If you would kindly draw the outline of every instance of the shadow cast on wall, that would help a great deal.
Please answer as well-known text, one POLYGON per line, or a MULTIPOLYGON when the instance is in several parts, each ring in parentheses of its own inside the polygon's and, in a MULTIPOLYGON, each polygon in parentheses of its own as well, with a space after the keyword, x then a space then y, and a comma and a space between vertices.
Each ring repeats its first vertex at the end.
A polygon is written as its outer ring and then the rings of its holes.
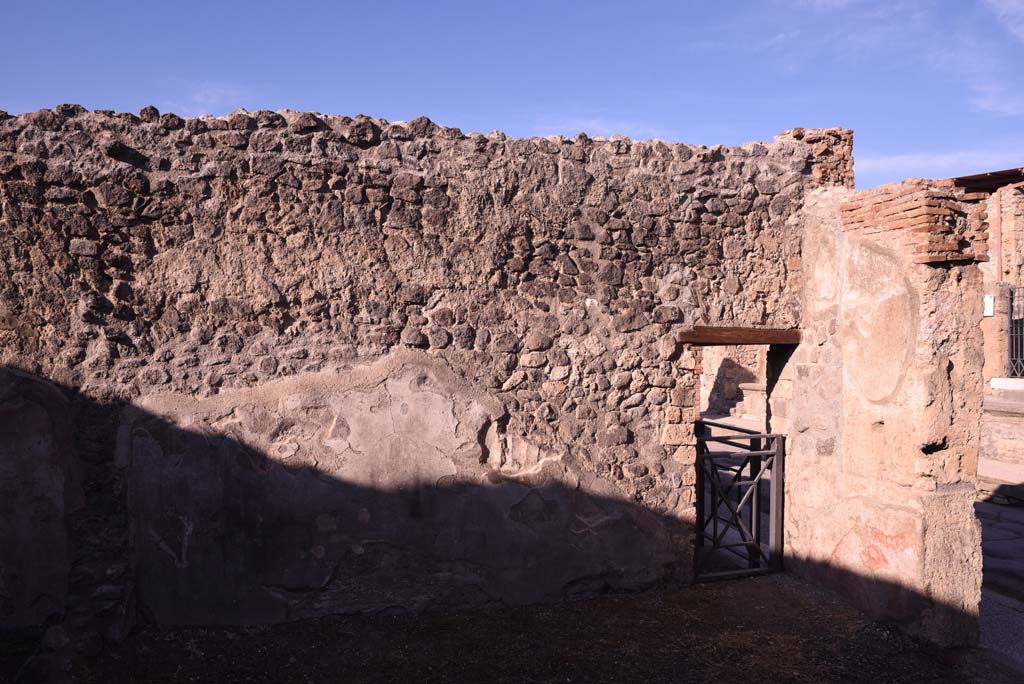
POLYGON ((707 409, 710 415, 727 415, 745 398, 740 384, 757 382, 757 376, 747 368, 731 358, 726 357, 722 361, 717 370, 707 401, 707 409))
MULTIPOLYGON (((253 394, 244 412, 217 400, 173 400, 156 411, 137 405, 99 402, 16 369, 0 369, 0 625, 7 630, 34 630, 49 624, 40 652, 61 651, 75 657, 96 655, 105 641, 119 641, 140 623, 245 625, 279 622, 336 613, 406 611, 551 602, 581 596, 688 584, 692 571, 692 529, 677 517, 656 512, 618 493, 614 485, 581 472, 539 450, 506 447, 505 458, 521 461, 511 475, 494 462, 502 415, 444 390, 445 377, 418 369, 389 368, 386 381, 370 374, 356 389, 305 386, 303 393, 253 394), (305 440, 309 424, 346 445, 338 458, 353 480, 330 475, 339 463, 302 461, 280 434, 305 440), (247 421, 248 434, 273 436, 271 448, 237 438, 233 426, 247 421), (320 418, 308 424, 263 411, 271 404, 320 418), (381 449, 370 454, 360 449, 373 431, 399 437, 369 441, 381 449), (372 419, 339 421, 347 407, 372 419)), ((977 616, 966 616, 902 586, 827 565, 791 559, 790 566, 809 576, 838 576, 858 605, 883 606, 886 618, 911 625, 925 610, 943 614, 950 623, 974 624, 977 616)), ((34 667, 59 667, 42 658, 34 667)))
POLYGON ((636 590, 685 580, 688 570, 686 527, 672 518, 658 515, 541 450, 521 444, 505 449, 515 468, 507 471, 494 462, 501 415, 470 397, 454 397, 429 370, 389 369, 398 377, 370 377, 358 388, 293 387, 277 395, 249 395, 241 405, 222 406, 217 400, 182 403, 173 420, 135 405, 104 404, 12 368, 0 372, 0 411, 3 415, 0 492, 5 514, 0 524, 3 550, 0 621, 10 628, 63 620, 67 608, 114 640, 124 635, 136 618, 164 624, 246 624, 273 623, 333 613, 523 604, 614 590, 636 590), (105 418, 105 454, 78 452, 80 421, 105 418), (104 550, 120 550, 122 558, 102 557, 99 539, 79 533, 83 521, 116 540, 104 550), (295 444, 316 438, 334 447, 304 454, 295 444), (349 480, 330 475, 331 469, 349 473, 349 480), (190 428, 179 423, 200 416, 190 428), (265 435, 269 448, 256 444, 265 435))

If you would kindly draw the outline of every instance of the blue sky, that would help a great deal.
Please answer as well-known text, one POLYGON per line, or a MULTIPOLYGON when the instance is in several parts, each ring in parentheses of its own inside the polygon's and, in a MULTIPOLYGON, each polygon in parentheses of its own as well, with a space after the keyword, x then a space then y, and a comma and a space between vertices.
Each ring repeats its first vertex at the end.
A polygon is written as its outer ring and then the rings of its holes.
POLYGON ((421 115, 468 132, 499 129, 513 136, 587 133, 709 144, 768 139, 786 128, 842 125, 854 129, 858 187, 868 187, 910 176, 943 177, 1024 165, 1024 0, 683 0, 659 2, 460 1, 200 2, 9 0, 4 3, 0 60, 0 108, 16 113, 73 101, 87 107, 135 111, 148 104, 183 115, 224 114, 236 108, 301 109, 351 115, 363 113, 400 121, 421 115))

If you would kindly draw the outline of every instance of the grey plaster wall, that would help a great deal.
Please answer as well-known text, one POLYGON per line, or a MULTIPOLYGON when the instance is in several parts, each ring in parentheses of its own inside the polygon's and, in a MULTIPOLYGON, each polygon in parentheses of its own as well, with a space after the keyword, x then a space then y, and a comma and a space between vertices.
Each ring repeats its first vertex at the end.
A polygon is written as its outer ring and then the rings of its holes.
POLYGON ((69 547, 66 517, 75 513, 81 503, 81 493, 76 475, 76 463, 68 402, 53 388, 24 376, 0 371, 0 550, 0 628, 15 628, 41 625, 50 617, 64 613, 73 551, 69 547))

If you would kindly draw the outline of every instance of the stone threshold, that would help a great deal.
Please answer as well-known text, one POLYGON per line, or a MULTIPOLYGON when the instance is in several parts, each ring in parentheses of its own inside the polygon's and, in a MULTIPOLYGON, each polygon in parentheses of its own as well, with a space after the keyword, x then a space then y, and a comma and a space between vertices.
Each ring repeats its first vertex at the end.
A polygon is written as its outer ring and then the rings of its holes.
POLYGON ((1009 378, 1002 377, 998 378, 992 378, 990 382, 990 386, 992 390, 1017 391, 1024 393, 1024 378, 1009 378))
POLYGON ((998 396, 988 395, 983 398, 983 408, 986 413, 993 413, 1020 416, 1024 416, 1024 392, 1019 396, 998 396))

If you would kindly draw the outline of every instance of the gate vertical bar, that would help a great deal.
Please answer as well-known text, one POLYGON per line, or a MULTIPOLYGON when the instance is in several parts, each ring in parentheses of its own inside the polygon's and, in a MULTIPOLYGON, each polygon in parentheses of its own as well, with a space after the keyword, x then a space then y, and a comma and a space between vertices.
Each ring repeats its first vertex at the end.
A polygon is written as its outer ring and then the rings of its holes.
POLYGON ((1008 291, 1007 347, 1008 351, 1007 368, 1007 377, 1018 378, 1024 377, 1024 302, 1020 298, 1024 292, 1024 288, 1009 286, 1008 291))
MULTIPOLYGON (((750 495, 749 513, 750 517, 749 527, 754 544, 748 548, 748 566, 754 568, 760 567, 760 545, 761 541, 760 508, 760 482, 756 482, 750 486, 755 489, 750 495)), ((760 456, 751 456, 750 461, 750 481, 755 480, 762 470, 762 460, 760 456)), ((751 439, 751 451, 758 451, 762 450, 762 439, 751 439)))
MULTIPOLYGON (((709 515, 711 516, 712 530, 711 536, 712 540, 718 540, 718 528, 719 516, 718 514, 721 504, 718 497, 718 492, 720 481, 718 467, 713 459, 709 458, 704 461, 704 471, 708 477, 712 477, 716 480, 711 489, 711 497, 709 511, 709 515)), ((717 541, 713 541, 713 545, 717 546, 717 541)))
POLYGON ((694 540, 694 581, 703 582, 771 573, 782 569, 785 437, 703 419, 695 421, 697 481, 695 485, 697 531, 694 540), (720 427, 726 434, 713 434, 720 427))
POLYGON ((783 526, 784 504, 785 452, 785 438, 782 434, 774 438, 774 453, 771 471, 770 522, 769 541, 771 564, 774 569, 779 570, 783 569, 783 526))
POLYGON ((696 454, 694 466, 697 470, 695 488, 696 510, 696 531, 695 544, 697 548, 695 553, 699 555, 700 547, 704 547, 704 527, 706 523, 705 508, 705 493, 703 465, 701 457, 702 452, 706 450, 704 439, 708 434, 710 428, 697 420, 695 432, 696 436, 696 454))

